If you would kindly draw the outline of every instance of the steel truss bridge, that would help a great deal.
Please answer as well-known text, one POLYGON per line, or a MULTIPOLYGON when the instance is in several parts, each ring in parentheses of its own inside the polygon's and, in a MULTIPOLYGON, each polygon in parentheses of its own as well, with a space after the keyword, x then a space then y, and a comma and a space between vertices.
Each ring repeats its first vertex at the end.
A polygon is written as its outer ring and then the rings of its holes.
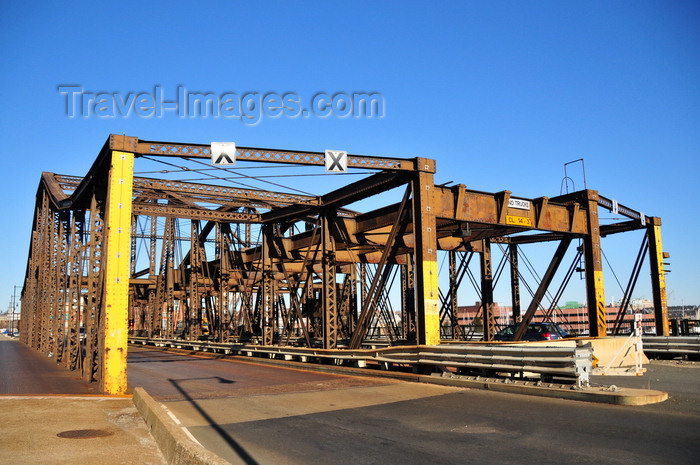
MULTIPOLYGON (((480 295, 484 341, 491 341, 496 331, 493 296, 494 276, 509 266, 513 317, 519 323, 518 340, 537 311, 553 312, 541 303, 574 239, 579 243, 575 259, 556 295, 556 301, 583 258, 588 309, 588 330, 594 338, 618 329, 648 252, 657 335, 669 335, 660 218, 647 216, 588 189, 554 197, 514 198, 509 190, 493 193, 470 190, 463 185, 434 185, 435 161, 427 158, 394 158, 347 155, 348 170, 371 170, 372 174, 319 196, 236 187, 220 182, 235 169, 222 165, 211 178, 214 184, 134 176, 134 166, 146 158, 176 167, 185 162, 210 166, 210 145, 147 141, 111 134, 85 177, 43 173, 38 188, 22 299, 21 340, 88 380, 98 382, 105 393, 125 392, 127 336, 254 343, 264 346, 290 345, 328 349, 358 349, 380 327, 390 344, 436 345, 447 339, 465 340, 468 330, 457 319, 457 288, 468 274, 480 295), (645 233, 616 322, 606 322, 601 237, 642 229, 645 233), (521 308, 519 252, 524 245, 543 242, 559 244, 527 307, 521 308), (351 211, 347 206, 394 189, 404 192, 401 201, 366 212, 351 211), (438 251, 447 251, 449 259, 449 288, 445 291, 438 286, 438 251), (601 225, 598 212, 602 207, 625 219, 601 225), (506 260, 494 270, 491 249, 500 247, 506 260), (396 318, 390 304, 390 292, 400 296, 400 319, 396 318), (476 279, 468 270, 472 257, 478 259, 480 274, 476 279)), ((236 167, 247 162, 324 166, 324 153, 236 147, 236 167)))

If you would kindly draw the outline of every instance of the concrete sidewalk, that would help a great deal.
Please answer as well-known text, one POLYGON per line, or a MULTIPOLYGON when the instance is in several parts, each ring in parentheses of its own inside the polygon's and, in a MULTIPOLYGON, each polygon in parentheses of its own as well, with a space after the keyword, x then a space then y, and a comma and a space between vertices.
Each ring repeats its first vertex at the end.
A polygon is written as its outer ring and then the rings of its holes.
POLYGON ((144 465, 162 465, 167 463, 130 397, 20 396, 0 396, 0 463, 19 465, 49 464, 144 465))
POLYGON ((55 360, 30 349, 16 339, 0 335, 0 464, 90 464, 103 465, 146 464, 162 465, 166 462, 144 421, 132 402, 131 396, 117 397, 96 396, 97 386, 81 379, 79 375, 56 365, 55 360))

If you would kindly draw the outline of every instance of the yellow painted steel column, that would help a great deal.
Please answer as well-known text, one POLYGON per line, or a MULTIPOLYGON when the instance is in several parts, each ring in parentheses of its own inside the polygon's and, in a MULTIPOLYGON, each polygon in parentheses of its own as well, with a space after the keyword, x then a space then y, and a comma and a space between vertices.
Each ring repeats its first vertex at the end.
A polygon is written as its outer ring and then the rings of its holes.
POLYGON ((107 394, 125 394, 127 387, 127 370, 128 316, 131 240, 132 200, 134 153, 113 151, 108 179, 105 220, 105 243, 103 316, 100 331, 103 338, 100 383, 103 392, 107 394))
POLYGON ((416 267, 414 275, 417 328, 417 339, 419 344, 436 345, 440 343, 439 295, 438 286, 438 274, 435 206, 433 200, 435 161, 418 157, 417 162, 419 171, 413 183, 413 216, 415 240, 415 255, 416 267))
POLYGON ((647 227, 647 231, 649 236, 650 264, 653 297, 655 313, 656 330, 656 334, 660 336, 669 336, 669 325, 667 301, 667 294, 665 281, 664 254, 662 246, 661 231, 661 219, 657 217, 652 217, 648 219, 650 223, 647 227))
POLYGON ((607 333, 607 317, 605 305, 603 270, 602 266, 602 258, 598 211, 598 192, 593 190, 587 190, 587 225, 588 233, 583 239, 585 266, 590 337, 605 337, 607 333))

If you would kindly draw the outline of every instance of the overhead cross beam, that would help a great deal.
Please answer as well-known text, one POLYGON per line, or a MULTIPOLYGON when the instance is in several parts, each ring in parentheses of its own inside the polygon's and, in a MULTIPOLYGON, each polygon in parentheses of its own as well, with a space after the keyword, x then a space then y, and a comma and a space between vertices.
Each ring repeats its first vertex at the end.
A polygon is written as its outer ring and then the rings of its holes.
POLYGON ((394 188, 406 183, 409 179, 405 174, 394 172, 381 172, 324 195, 320 196, 315 204, 310 203, 291 205, 274 209, 262 215, 262 221, 268 223, 295 220, 305 216, 318 214, 321 209, 337 209, 352 203, 394 188))

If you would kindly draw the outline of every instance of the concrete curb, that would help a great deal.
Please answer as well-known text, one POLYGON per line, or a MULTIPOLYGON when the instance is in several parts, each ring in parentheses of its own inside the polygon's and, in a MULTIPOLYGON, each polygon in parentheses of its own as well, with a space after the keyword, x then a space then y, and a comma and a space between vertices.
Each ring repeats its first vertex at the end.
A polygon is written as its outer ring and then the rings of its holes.
POLYGON ((508 384, 491 381, 429 376, 420 376, 420 382, 459 387, 489 390, 508 393, 567 399, 590 402, 623 405, 645 405, 664 401, 669 397, 666 392, 653 390, 626 388, 617 388, 617 390, 609 390, 605 388, 587 388, 579 390, 567 388, 544 387, 519 384, 508 384))
POLYGON ((138 387, 134 389, 133 402, 148 426, 152 435, 168 463, 172 465, 231 465, 230 463, 202 446, 189 437, 182 428, 168 413, 161 404, 155 401, 143 388, 138 387))

